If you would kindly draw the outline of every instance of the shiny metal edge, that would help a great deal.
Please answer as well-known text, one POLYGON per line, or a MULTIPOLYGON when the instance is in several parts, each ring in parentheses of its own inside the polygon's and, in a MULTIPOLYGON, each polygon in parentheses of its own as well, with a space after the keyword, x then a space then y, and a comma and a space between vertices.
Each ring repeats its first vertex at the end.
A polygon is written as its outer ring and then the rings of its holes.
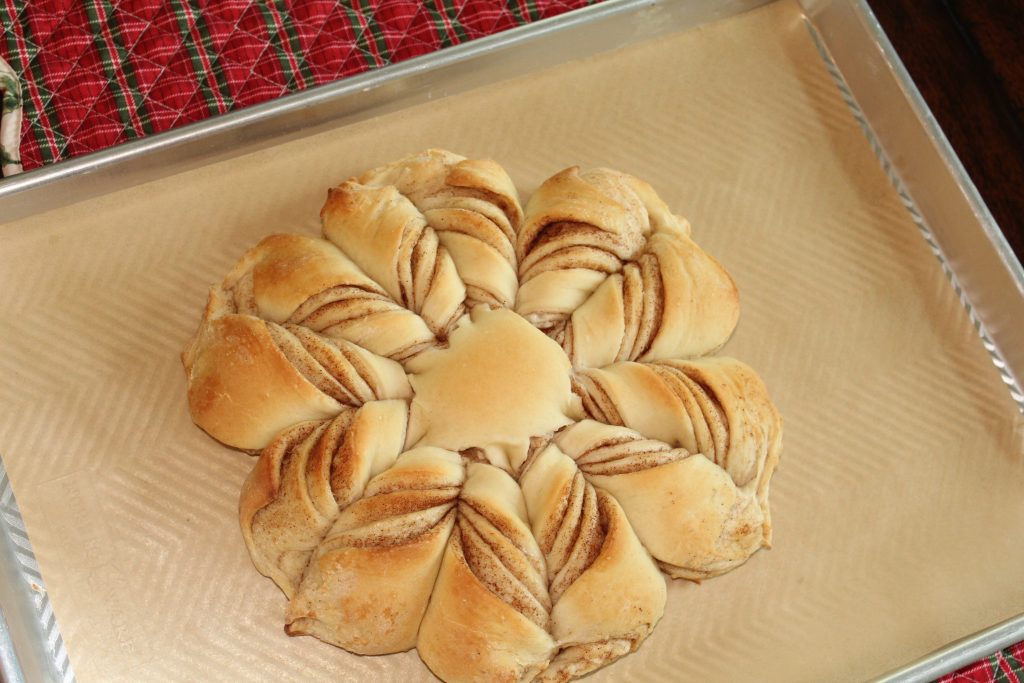
POLYGON ((332 83, 309 89, 257 105, 22 174, 0 181, 0 222, 22 218, 284 142, 543 69, 553 65, 610 51, 634 43, 727 17, 767 4, 772 0, 694 0, 670 3, 663 0, 609 0, 598 4, 332 83))
POLYGON ((806 14, 860 112, 859 118, 886 170, 951 282, 1018 409, 1024 413, 1024 324, 1024 269, 936 121, 865 0, 801 0, 806 14))
POLYGON ((871 683, 914 683, 931 681, 1020 641, 1024 640, 1024 613, 954 642, 915 661, 872 680, 871 683))
MULTIPOLYGON (((958 232, 974 233, 973 247, 990 247, 985 256, 999 260, 1000 273, 1017 286, 1004 291, 1024 302, 1024 270, 905 69, 865 0, 808 0, 803 3, 811 35, 839 89, 919 230, 945 271, 1018 408, 1024 412, 1024 397, 1020 383, 1024 368, 1015 356, 1008 361, 1002 354, 1002 344, 1015 344, 1017 338, 1000 332, 994 340, 987 328, 992 316, 976 302, 979 295, 988 305, 999 304, 1000 289, 978 291, 978 287, 999 287, 1004 283, 979 281, 969 269, 984 266, 970 259, 949 259, 947 249, 963 247, 945 235, 960 228, 979 226, 983 235, 964 228, 958 232), (956 215, 937 213, 946 202, 931 201, 936 188, 922 184, 917 166, 937 159, 907 153, 906 128, 915 129, 914 122, 926 133, 937 157, 960 191, 944 200, 962 200, 975 218, 971 223, 955 223, 956 215), (890 75, 906 99, 889 101, 887 107, 876 101, 878 84, 862 80, 865 71, 875 77, 890 75), (902 102, 910 106, 902 111, 893 106, 902 102), (850 51, 851 45, 870 49, 850 51), (916 120, 912 123, 906 120, 908 114, 916 120), (923 198, 924 209, 917 203, 923 198), (932 229, 938 220, 939 230, 932 229)), ((1024 639, 1024 612, 947 645, 871 681, 888 683, 929 682, 1024 639)))
POLYGON ((33 550, 2 457, 0 457, 0 604, 2 608, 0 628, 0 675, 5 682, 27 681, 51 683, 73 683, 75 678, 33 550))
POLYGON ((0 608, 0 679, 5 683, 25 683, 22 674, 22 668, 13 644, 6 618, 0 608))

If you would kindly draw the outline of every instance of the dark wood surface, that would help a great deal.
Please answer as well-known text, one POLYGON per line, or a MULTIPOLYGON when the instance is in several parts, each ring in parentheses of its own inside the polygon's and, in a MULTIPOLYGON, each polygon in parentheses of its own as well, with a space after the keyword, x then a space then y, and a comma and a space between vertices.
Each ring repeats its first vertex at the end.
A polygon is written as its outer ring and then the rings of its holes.
POLYGON ((868 2, 1017 255, 1024 262, 1024 0, 872 0, 868 2))

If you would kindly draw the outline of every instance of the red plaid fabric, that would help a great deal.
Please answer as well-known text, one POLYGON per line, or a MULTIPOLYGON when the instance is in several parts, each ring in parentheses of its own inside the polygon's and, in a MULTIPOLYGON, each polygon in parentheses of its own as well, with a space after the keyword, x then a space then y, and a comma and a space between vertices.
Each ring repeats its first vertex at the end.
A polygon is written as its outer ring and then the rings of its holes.
POLYGON ((991 656, 965 667, 954 673, 940 679, 939 683, 1024 683, 1024 641, 991 656))
POLYGON ((435 0, 423 3, 400 0, 352 0, 344 3, 322 0, 175 0, 164 2, 153 0, 0 0, 3 31, 0 52, 22 78, 25 111, 21 155, 26 170, 100 149, 236 109, 556 15, 584 5, 593 0, 435 0))

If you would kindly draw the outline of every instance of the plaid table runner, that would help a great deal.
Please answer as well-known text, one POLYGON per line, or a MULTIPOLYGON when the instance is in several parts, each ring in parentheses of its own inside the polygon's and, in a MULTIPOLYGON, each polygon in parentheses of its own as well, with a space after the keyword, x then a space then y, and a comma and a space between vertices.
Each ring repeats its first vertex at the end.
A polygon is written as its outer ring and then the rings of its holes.
POLYGON ((941 683, 1024 683, 1024 641, 994 654, 941 679, 941 683))
MULTIPOLYGON (((587 4, 595 0, 434 0, 424 3, 401 0, 351 0, 343 4, 326 0, 81 0, 0 0, 3 34, 0 43, 0 151, 4 174, 35 168, 165 130, 556 15, 587 4)), ((943 683, 1024 683, 1024 643, 1020 643, 941 679, 943 683)))
POLYGON ((435 0, 423 3, 400 0, 351 0, 345 3, 323 0, 175 0, 164 2, 156 0, 0 0, 3 29, 0 54, 21 78, 24 109, 20 153, 25 170, 80 155, 287 94, 542 19, 588 4, 590 0, 435 0))

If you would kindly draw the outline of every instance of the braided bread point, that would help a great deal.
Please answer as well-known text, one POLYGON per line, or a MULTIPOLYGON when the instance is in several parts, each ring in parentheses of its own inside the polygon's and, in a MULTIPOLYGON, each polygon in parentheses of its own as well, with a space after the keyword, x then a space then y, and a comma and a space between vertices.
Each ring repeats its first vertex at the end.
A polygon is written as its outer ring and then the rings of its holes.
POLYGON ((427 447, 404 452, 393 466, 368 483, 363 497, 343 510, 314 554, 286 613, 286 631, 291 635, 309 635, 359 654, 385 654, 407 650, 415 646, 420 623, 427 605, 456 516, 456 506, 465 471, 458 453, 427 447))
POLYGON ((556 438, 559 447, 575 460, 589 482, 611 494, 621 506, 639 538, 664 571, 673 577, 700 580, 722 574, 742 564, 759 548, 769 546, 771 529, 767 511, 767 501, 758 495, 758 480, 739 487, 725 470, 704 456, 651 439, 629 429, 585 420, 561 432, 556 438))
MULTIPOLYGON (((691 361, 665 361, 652 364, 618 363, 603 369, 577 373, 575 389, 583 398, 585 412, 596 420, 628 429, 607 434, 609 448, 577 461, 594 483, 607 489, 619 500, 644 543, 671 576, 699 579, 723 573, 740 564, 759 547, 770 546, 772 534, 768 497, 770 480, 782 452, 782 423, 762 381, 751 368, 732 358, 708 358, 691 361), (654 530, 658 523, 653 507, 656 496, 666 496, 680 506, 678 513, 687 520, 688 530, 679 534, 679 543, 673 544, 670 529, 654 530), (641 463, 636 474, 627 473, 629 458, 614 466, 614 459, 625 453, 641 454, 645 448, 658 454, 629 456, 641 463), (668 468, 658 479, 647 460, 668 468), (688 513, 682 509, 684 497, 694 509, 688 513), (646 508, 653 517, 640 515, 636 507, 646 508), (598 478, 603 468, 616 476, 598 478), (604 457, 610 458, 608 465, 597 462, 604 457)), ((598 442, 573 444, 572 457, 580 456, 598 442)), ((596 427, 579 428, 576 434, 593 433, 596 427)))
POLYGON ((301 423, 282 432, 265 449, 244 483, 240 494, 239 517, 243 537, 256 569, 274 581, 289 598, 293 596, 313 550, 342 510, 361 497, 368 480, 392 465, 404 446, 408 410, 405 401, 373 401, 358 409, 345 408, 334 420, 301 423))
MULTIPOLYGON (((743 487, 754 481, 758 498, 762 500, 767 524, 768 516, 767 500, 769 481, 781 453, 781 419, 762 380, 752 368, 737 360, 725 356, 688 361, 674 360, 648 364, 624 362, 597 370, 587 370, 576 374, 574 390, 582 397, 586 414, 598 421, 633 429, 646 437, 684 448, 691 453, 700 453, 727 471, 737 486, 743 487)), ((765 530, 770 540, 769 524, 765 530)))
POLYGON ((544 560, 529 527, 522 495, 515 481, 502 470, 486 463, 467 463, 467 477, 458 506, 459 520, 447 545, 438 577, 419 631, 417 647, 422 660, 439 678, 450 683, 477 681, 509 683, 532 680, 545 667, 557 648, 548 631, 551 605, 546 586, 544 560))
POLYGON ((421 212, 428 225, 435 230, 442 245, 447 249, 466 288, 466 308, 479 304, 508 308, 514 304, 518 283, 513 242, 522 222, 522 211, 514 184, 503 168, 492 160, 468 159, 444 150, 430 149, 368 172, 359 177, 359 184, 377 188, 393 186, 421 212))
POLYGON ((540 329, 546 330, 563 321, 590 296, 607 275, 621 270, 623 262, 639 256, 651 227, 648 214, 637 194, 619 181, 621 174, 603 169, 581 173, 579 167, 571 167, 549 178, 537 189, 527 204, 523 227, 517 237, 516 250, 519 263, 520 289, 515 310, 540 329))
POLYGON ((264 448, 278 432, 298 422, 330 418, 338 414, 344 406, 358 406, 369 400, 411 397, 411 388, 402 367, 394 361, 376 355, 344 340, 331 340, 307 329, 291 325, 283 326, 248 315, 230 313, 204 323, 184 357, 189 386, 188 391, 189 408, 194 422, 219 441, 241 449, 255 450, 264 448))
POLYGON ((602 367, 617 361, 701 356, 716 351, 727 342, 736 326, 739 314, 738 295, 734 283, 723 268, 687 236, 659 233, 651 236, 642 255, 635 261, 624 265, 622 272, 609 275, 587 300, 572 313, 564 328, 553 330, 555 339, 561 342, 575 367, 602 367))
POLYGON ((220 300, 223 311, 249 314, 277 323, 296 323, 332 338, 351 341, 379 355, 401 360, 437 342, 421 318, 396 303, 385 291, 334 245, 325 240, 290 234, 277 234, 266 237, 246 253, 221 284, 212 289, 211 296, 220 300))
POLYGON ((560 649, 548 668, 535 680, 561 683, 590 673, 637 649, 663 615, 666 599, 665 580, 629 524, 620 506, 608 493, 594 488, 584 477, 575 462, 552 443, 538 445, 525 464, 519 478, 535 537, 545 556, 552 602, 551 631, 560 649))
POLYGON ((524 226, 517 243, 521 281, 517 311, 560 343, 576 367, 600 367, 619 360, 652 359, 703 355, 718 349, 728 340, 738 321, 739 307, 736 285, 721 265, 690 240, 690 224, 671 212, 647 183, 628 175, 606 169, 584 172, 573 166, 546 181, 528 203, 524 226))
POLYGON ((393 187, 371 187, 349 180, 330 190, 321 212, 324 237, 338 246, 374 279, 398 303, 421 316, 433 334, 443 338, 464 312, 465 289, 450 255, 426 220, 413 204, 393 187))

